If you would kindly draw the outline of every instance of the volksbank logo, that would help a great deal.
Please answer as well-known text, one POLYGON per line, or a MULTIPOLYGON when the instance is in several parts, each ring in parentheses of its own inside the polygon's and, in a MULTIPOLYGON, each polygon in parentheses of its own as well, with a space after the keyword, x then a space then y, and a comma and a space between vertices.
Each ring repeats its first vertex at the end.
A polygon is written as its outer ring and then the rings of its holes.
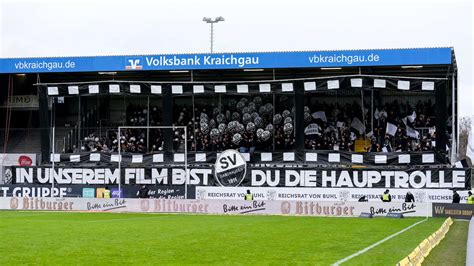
POLYGON ((125 69, 128 70, 141 70, 143 67, 142 63, 142 59, 140 58, 129 58, 125 60, 127 61, 126 62, 125 69))

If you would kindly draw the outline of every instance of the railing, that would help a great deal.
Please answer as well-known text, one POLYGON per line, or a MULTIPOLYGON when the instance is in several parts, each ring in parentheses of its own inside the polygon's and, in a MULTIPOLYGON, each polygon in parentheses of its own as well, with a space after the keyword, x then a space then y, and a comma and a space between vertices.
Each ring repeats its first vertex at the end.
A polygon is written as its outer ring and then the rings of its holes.
MULTIPOLYGON (((327 166, 356 167, 354 168, 367 167, 406 167, 442 165, 436 155, 432 152, 416 152, 398 153, 394 152, 386 153, 362 153, 338 151, 287 151, 285 152, 258 152, 242 153, 245 160, 250 164, 275 165, 298 165, 327 166)), ((143 154, 125 152, 121 154, 121 161, 124 166, 129 165, 183 165, 185 161, 183 157, 187 156, 187 160, 188 164, 197 165, 213 165, 220 152, 186 152, 188 153, 179 152, 164 152, 142 153, 143 154)), ((56 164, 91 164, 116 165, 119 159, 117 152, 102 152, 96 151, 92 152, 73 153, 67 154, 61 153, 51 157, 54 158, 56 164)))

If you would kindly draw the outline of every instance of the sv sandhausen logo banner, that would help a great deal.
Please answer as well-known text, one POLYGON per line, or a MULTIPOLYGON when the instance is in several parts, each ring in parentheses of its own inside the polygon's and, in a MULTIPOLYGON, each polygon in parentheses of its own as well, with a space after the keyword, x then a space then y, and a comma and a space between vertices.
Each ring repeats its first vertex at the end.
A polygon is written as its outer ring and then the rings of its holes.
POLYGON ((246 162, 244 158, 238 151, 234 150, 226 150, 220 154, 216 161, 215 165, 214 174, 217 182, 222 186, 237 186, 241 184, 245 177, 246 172, 247 168, 246 162))

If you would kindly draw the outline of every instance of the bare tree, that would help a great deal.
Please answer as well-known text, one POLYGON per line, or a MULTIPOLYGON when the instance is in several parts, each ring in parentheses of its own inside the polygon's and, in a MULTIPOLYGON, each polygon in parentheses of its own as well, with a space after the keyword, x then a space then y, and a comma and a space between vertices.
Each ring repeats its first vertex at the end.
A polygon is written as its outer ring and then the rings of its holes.
POLYGON ((471 132, 472 120, 468 117, 462 117, 459 121, 459 141, 458 146, 459 144, 458 156, 459 160, 465 159, 468 161, 469 165, 472 165, 472 162, 471 162, 469 157, 466 156, 466 150, 468 142, 469 132, 471 132))

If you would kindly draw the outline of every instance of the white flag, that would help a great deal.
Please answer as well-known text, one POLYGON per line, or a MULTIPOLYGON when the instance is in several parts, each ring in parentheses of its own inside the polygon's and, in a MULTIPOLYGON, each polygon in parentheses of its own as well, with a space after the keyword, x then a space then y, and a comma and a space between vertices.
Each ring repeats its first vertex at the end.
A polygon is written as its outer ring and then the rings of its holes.
POLYGON ((325 122, 327 122, 327 119, 324 111, 319 111, 314 113, 313 112, 312 117, 315 119, 319 119, 325 122))
POLYGON ((344 127, 344 122, 342 122, 338 121, 336 125, 337 125, 338 128, 340 128, 344 127))
POLYGON ((420 133, 416 130, 408 126, 406 128, 406 135, 413 138, 419 139, 419 135, 420 133))
POLYGON ((351 123, 351 127, 355 129, 360 133, 358 134, 363 134, 365 131, 365 127, 363 123, 362 123, 357 117, 353 119, 351 123))
POLYGON ((395 135, 397 130, 397 126, 396 126, 393 124, 387 122, 386 130, 386 134, 393 136, 395 135))
POLYGON ((412 115, 407 116, 406 118, 412 123, 414 122, 417 116, 416 117, 416 113, 417 112, 413 111, 412 115))
POLYGON ((436 127, 430 127, 429 129, 429 133, 430 135, 434 135, 436 131, 436 127))

